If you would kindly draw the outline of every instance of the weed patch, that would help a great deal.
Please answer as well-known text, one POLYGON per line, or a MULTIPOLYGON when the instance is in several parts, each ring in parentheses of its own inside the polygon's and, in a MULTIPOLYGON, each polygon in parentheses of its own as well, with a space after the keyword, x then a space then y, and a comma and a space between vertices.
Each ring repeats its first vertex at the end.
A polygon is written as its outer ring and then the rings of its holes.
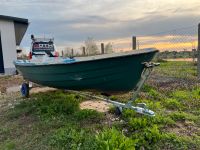
POLYGON ((57 130, 54 132, 53 133, 49 140, 49 144, 53 147, 59 149, 73 149, 71 150, 82 149, 86 150, 89 149, 95 149, 97 148, 97 144, 95 142, 95 137, 85 131, 81 129, 79 130, 72 128, 67 127, 65 128, 61 128, 57 130))
POLYGON ((175 99, 171 98, 167 98, 167 100, 166 98, 163 105, 168 109, 173 110, 181 110, 183 107, 181 103, 175 99))
POLYGON ((98 149, 101 150, 109 149, 110 150, 118 149, 123 150, 133 150, 135 149, 135 145, 137 141, 138 140, 134 140, 125 136, 122 132, 119 131, 114 128, 110 129, 106 129, 104 130, 96 136, 96 138, 98 142, 98 149))
POLYGON ((2 149, 7 150, 14 150, 16 148, 16 144, 12 141, 10 140, 6 140, 8 141, 5 141, 4 145, 1 146, 0 144, 0 146, 2 149))
POLYGON ((88 109, 84 109, 79 111, 78 111, 74 114, 74 118, 78 121, 86 120, 88 121, 92 120, 90 121, 96 121, 94 120, 99 121, 103 119, 103 113, 98 112, 95 110, 88 109))
POLYGON ((67 95, 60 92, 50 92, 52 93, 44 94, 39 94, 33 95, 32 99, 24 101, 17 105, 16 106, 16 107, 12 109, 11 113, 8 115, 12 118, 18 117, 24 115, 33 114, 31 115, 36 115, 43 118, 44 119, 53 118, 56 116, 63 116, 71 114, 79 110, 79 103, 77 98, 76 100, 76 95, 72 94, 67 95))

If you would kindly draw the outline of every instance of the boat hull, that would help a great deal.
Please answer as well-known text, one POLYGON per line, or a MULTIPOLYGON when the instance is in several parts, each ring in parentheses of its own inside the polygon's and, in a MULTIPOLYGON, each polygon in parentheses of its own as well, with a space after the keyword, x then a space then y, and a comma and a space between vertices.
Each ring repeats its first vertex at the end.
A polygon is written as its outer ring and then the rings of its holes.
POLYGON ((77 90, 94 90, 107 93, 126 92, 132 90, 136 85, 140 79, 143 69, 144 71, 144 65, 141 63, 151 61, 157 51, 153 51, 119 57, 111 57, 102 59, 98 59, 87 61, 82 61, 74 63, 66 64, 60 64, 38 65, 25 65, 15 64, 18 71, 23 75, 24 79, 28 80, 41 85, 52 87, 60 89, 77 90))

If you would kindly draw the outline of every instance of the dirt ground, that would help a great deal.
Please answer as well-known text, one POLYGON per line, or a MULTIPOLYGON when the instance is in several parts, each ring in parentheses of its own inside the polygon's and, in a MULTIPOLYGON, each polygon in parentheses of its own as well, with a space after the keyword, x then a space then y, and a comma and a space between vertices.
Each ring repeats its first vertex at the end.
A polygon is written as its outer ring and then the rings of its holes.
POLYGON ((15 76, 0 76, 0 93, 6 93, 6 92, 8 88, 20 85, 23 81, 23 80, 22 76, 18 75, 13 75, 15 76))
MULTIPOLYGON (((17 75, 13 76, 4 76, 0 78, 2 78, 0 81, 0 108, 4 108, 8 106, 8 107, 12 107, 16 104, 16 100, 14 99, 13 101, 13 97, 17 97, 16 98, 21 96, 19 92, 20 90, 20 85, 23 81, 23 79, 20 75, 17 75)), ((108 112, 109 107, 109 103, 102 101, 98 100, 88 100, 81 103, 80 104, 80 108, 83 109, 92 109, 101 112, 108 112)), ((32 89, 30 90, 30 94, 37 93, 52 91, 54 91, 58 89, 48 87, 44 87, 34 84, 32 89)))

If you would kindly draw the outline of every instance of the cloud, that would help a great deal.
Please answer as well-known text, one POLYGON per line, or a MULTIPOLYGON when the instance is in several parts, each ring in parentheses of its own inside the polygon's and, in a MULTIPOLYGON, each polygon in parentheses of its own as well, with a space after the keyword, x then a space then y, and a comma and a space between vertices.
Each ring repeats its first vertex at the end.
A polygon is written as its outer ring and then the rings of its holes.
MULTIPOLYGON (((200 20, 200 11, 196 8, 200 7, 200 0, 178 0, 174 1, 156 0, 94 0, 42 0, 0 0, 0 14, 29 18, 30 24, 27 33, 23 39, 22 46, 30 46, 30 35, 33 34, 40 36, 51 36, 55 37, 55 42, 59 45, 75 44, 80 45, 88 37, 93 37, 97 40, 101 41, 122 38, 127 38, 133 35, 147 35, 187 26, 196 25, 200 20), (183 7, 180 7, 180 3, 183 7)), ((194 34, 194 29, 191 30, 184 34, 194 34)))

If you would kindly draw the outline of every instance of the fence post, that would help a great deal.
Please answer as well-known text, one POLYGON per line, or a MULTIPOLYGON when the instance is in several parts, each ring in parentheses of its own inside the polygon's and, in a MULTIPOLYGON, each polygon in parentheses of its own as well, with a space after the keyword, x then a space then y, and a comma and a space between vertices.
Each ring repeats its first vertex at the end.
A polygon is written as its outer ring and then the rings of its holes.
POLYGON ((72 47, 71 52, 72 58, 74 55, 74 51, 72 47))
POLYGON ((64 51, 62 49, 62 57, 64 57, 64 51))
POLYGON ((197 56, 197 66, 198 74, 198 78, 200 78, 200 22, 198 25, 198 43, 197 56))
POLYGON ((133 36, 132 39, 132 50, 136 50, 136 36, 133 36))
POLYGON ((195 63, 196 53, 196 49, 194 49, 196 48, 192 49, 192 53, 193 63, 195 63))
POLYGON ((101 54, 104 54, 105 53, 104 48, 104 43, 101 43, 101 54))
POLYGON ((86 51, 84 45, 83 47, 83 55, 85 56, 86 55, 86 51))

